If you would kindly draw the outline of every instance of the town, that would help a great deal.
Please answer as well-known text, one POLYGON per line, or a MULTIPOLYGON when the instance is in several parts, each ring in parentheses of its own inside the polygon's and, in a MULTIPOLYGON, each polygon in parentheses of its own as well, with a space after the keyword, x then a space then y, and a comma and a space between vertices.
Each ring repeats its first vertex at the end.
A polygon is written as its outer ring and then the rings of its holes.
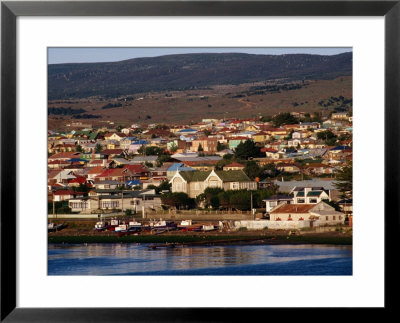
POLYGON ((129 232, 129 227, 136 227, 132 232, 138 233, 137 226, 146 225, 156 229, 157 225, 154 219, 159 219, 160 227, 167 228, 166 223, 176 223, 173 227, 207 231, 213 229, 245 230, 276 229, 297 229, 336 226, 352 226, 352 116, 351 111, 332 111, 324 117, 321 113, 290 112, 248 119, 202 119, 199 123, 183 124, 117 124, 111 121, 95 127, 82 121, 68 123, 62 131, 48 130, 48 207, 49 231, 56 231, 56 226, 51 221, 66 219, 96 219, 98 230, 119 230, 109 224, 113 221, 122 227, 121 231, 129 232))

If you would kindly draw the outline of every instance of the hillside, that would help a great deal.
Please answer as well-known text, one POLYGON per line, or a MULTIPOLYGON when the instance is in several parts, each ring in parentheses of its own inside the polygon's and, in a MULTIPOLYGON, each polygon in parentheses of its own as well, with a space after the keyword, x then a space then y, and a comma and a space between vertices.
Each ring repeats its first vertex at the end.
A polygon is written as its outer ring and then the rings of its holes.
POLYGON ((319 112, 326 114, 335 109, 339 104, 333 105, 329 104, 331 98, 343 96, 347 100, 352 99, 352 76, 344 76, 331 80, 301 81, 286 83, 267 83, 263 82, 237 85, 224 85, 214 86, 208 89, 184 91, 169 91, 154 93, 144 93, 116 99, 90 98, 67 100, 54 100, 48 102, 49 127, 59 127, 72 121, 79 121, 92 124, 103 125, 108 120, 123 124, 138 123, 142 124, 147 123, 187 124, 200 121, 204 118, 250 118, 260 116, 272 115, 281 112, 301 111, 306 112, 319 112))
POLYGON ((258 55, 233 53, 229 54, 185 54, 133 59, 118 62, 102 63, 56 64, 48 64, 48 94, 49 100, 62 100, 84 98, 98 96, 105 98, 113 98, 140 93, 166 91, 205 90, 218 85, 237 85, 246 83, 263 82, 270 80, 282 80, 286 82, 297 80, 330 80, 342 76, 352 76, 352 52, 328 56, 301 54, 281 55, 258 55))

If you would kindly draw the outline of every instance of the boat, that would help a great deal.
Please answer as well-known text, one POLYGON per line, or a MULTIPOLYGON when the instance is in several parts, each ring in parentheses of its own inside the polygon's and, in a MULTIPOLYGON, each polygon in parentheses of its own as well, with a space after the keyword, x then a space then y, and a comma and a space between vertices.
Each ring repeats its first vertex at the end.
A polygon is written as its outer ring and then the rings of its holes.
POLYGON ((210 224, 204 224, 201 226, 201 230, 204 231, 210 231, 217 230, 218 227, 214 225, 210 224))
POLYGON ((115 231, 115 228, 120 225, 120 221, 115 219, 112 219, 110 222, 110 223, 107 227, 108 230, 111 231, 115 231))
POLYGON ((99 231, 103 231, 107 229, 108 228, 107 224, 103 221, 98 221, 100 222, 96 222, 94 229, 94 230, 99 231))
POLYGON ((128 229, 128 225, 126 224, 121 224, 117 226, 114 229, 114 230, 116 233, 121 232, 126 232, 128 229))
POLYGON ((128 224, 120 224, 119 226, 115 227, 115 232, 117 235, 118 236, 123 236, 133 234, 139 234, 142 230, 141 224, 136 222, 135 223, 131 222, 128 224))
POLYGON ((62 224, 48 223, 48 232, 54 232, 59 231, 68 226, 66 224, 62 224))
POLYGON ((201 229, 201 225, 194 225, 192 224, 192 220, 183 220, 177 227, 179 230, 184 231, 197 231, 201 229))
POLYGON ((140 222, 134 221, 130 221, 128 227, 128 229, 142 229, 142 224, 140 222))
POLYGON ((149 231, 167 230, 167 231, 171 230, 175 230, 177 227, 177 225, 172 221, 158 220, 160 221, 152 221, 150 222, 148 228, 151 230, 149 231))

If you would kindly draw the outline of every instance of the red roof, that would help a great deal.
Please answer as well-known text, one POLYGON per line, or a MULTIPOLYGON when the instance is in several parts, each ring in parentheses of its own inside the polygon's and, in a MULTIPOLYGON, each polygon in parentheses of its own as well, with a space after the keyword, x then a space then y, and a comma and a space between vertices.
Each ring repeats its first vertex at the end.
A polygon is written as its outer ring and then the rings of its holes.
POLYGON ((136 173, 145 173, 149 171, 141 165, 126 165, 122 168, 127 169, 129 169, 131 172, 136 173))
POLYGON ((270 212, 273 213, 307 213, 317 204, 282 204, 281 206, 270 212))
POLYGON ((77 177, 77 178, 70 180, 69 183, 77 183, 82 184, 86 182, 86 179, 83 177, 77 177))
POLYGON ((102 153, 106 155, 115 154, 121 154, 123 151, 123 149, 105 149, 107 150, 103 150, 102 153))
POLYGON ((272 148, 268 148, 264 147, 266 148, 261 148, 260 151, 262 152, 266 152, 277 153, 278 151, 272 148))

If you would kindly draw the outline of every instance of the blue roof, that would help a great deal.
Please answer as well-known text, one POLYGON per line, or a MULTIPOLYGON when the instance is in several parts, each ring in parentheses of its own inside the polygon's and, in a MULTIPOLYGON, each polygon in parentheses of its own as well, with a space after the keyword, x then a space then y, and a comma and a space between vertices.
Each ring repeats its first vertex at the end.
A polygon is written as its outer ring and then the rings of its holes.
POLYGON ((74 159, 69 159, 68 162, 87 162, 87 160, 78 158, 72 158, 74 159))
POLYGON ((189 167, 184 166, 184 164, 182 163, 176 163, 171 166, 171 167, 166 170, 169 171, 192 171, 196 170, 196 169, 189 167))
POLYGON ((183 129, 178 131, 179 133, 186 132, 197 132, 197 130, 193 129, 183 129))
POLYGON ((148 144, 148 142, 144 140, 140 140, 133 142, 133 144, 142 144, 140 145, 148 144))
POLYGON ((138 180, 130 180, 125 182, 127 186, 134 186, 141 185, 141 182, 138 180))
POLYGON ((347 146, 338 146, 332 149, 331 148, 331 152, 333 150, 340 150, 351 149, 351 147, 347 146))
POLYGON ((176 171, 184 164, 182 163, 174 163, 174 164, 170 166, 167 170, 168 171, 176 171))

